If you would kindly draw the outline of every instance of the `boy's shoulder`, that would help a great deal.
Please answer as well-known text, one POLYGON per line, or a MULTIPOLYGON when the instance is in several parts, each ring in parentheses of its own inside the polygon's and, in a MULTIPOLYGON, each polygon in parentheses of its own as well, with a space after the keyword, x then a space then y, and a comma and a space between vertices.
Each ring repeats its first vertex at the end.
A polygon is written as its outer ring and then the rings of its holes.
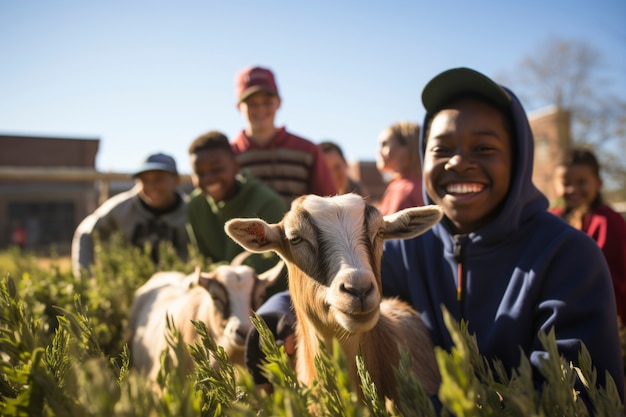
POLYGON ((196 207, 202 204, 206 204, 206 197, 202 191, 198 188, 195 188, 189 196, 189 198, 187 204, 188 209, 196 207))
POLYGON ((128 207, 139 202, 138 190, 134 187, 128 190, 117 194, 111 197, 98 207, 94 213, 97 214, 110 213, 122 210, 124 210, 128 207))
POLYGON ((286 128, 283 127, 278 129, 276 135, 274 144, 276 147, 280 147, 292 149, 297 150, 305 150, 309 152, 321 153, 321 148, 311 140, 287 131, 286 128))

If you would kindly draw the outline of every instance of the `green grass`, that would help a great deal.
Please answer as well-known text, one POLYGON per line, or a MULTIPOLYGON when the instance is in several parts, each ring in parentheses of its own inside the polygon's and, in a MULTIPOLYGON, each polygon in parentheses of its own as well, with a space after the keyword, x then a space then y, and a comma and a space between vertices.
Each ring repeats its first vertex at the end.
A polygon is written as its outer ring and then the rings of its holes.
POLYGON ((0 252, 0 416, 308 416, 312 411, 321 416, 446 416, 452 413, 458 416, 587 416, 588 412, 574 389, 574 382, 579 376, 588 382, 585 390, 598 415, 623 415, 623 406, 614 385, 609 382, 606 388, 597 386, 591 359, 583 348, 579 368, 573 368, 559 358, 553 334, 543 335, 543 343, 551 358, 540 370, 547 381, 540 392, 533 385, 530 365, 526 359, 517 370, 505 370, 497 363, 486 363, 464 323, 456 323, 447 316, 447 325, 456 344, 451 352, 436 350, 437 358, 443 381, 439 394, 443 409, 437 414, 415 376, 409 372, 409 360, 406 354, 396 373, 402 399, 395 405, 378 398, 361 360, 358 364, 365 399, 361 402, 350 388, 346 376, 346 360, 336 348, 318 358, 317 365, 320 378, 311 388, 299 384, 283 348, 276 347, 271 333, 254 317, 269 361, 263 368, 274 388, 272 393, 257 390, 247 370, 232 367, 221 348, 208 337, 202 323, 195 323, 202 340, 191 346, 183 345, 174 329, 170 329, 169 350, 181 361, 188 348, 195 365, 194 374, 188 375, 164 352, 157 393, 132 367, 123 337, 133 293, 156 269, 171 269, 192 272, 197 262, 181 263, 170 248, 162 247, 162 264, 155 266, 138 250, 124 247, 118 243, 99 250, 99 261, 91 278, 80 280, 54 262, 43 266, 37 258, 17 251, 0 252), (222 365, 216 370, 210 366, 212 356, 222 365))

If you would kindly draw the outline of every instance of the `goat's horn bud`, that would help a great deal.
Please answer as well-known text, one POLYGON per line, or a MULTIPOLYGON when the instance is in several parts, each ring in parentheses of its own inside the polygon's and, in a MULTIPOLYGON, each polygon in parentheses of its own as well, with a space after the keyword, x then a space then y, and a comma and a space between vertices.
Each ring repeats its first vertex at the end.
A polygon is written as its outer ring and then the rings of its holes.
POLYGON ((244 251, 235 256, 231 262, 231 266, 238 266, 242 265, 245 260, 250 256, 252 255, 252 253, 247 251, 244 251))

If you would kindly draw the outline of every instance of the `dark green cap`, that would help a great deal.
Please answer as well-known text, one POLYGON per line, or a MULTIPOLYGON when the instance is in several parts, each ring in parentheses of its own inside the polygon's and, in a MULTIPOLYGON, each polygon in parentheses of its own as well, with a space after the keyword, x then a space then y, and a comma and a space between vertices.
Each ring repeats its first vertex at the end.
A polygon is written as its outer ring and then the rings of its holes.
POLYGON ((507 92, 500 86, 488 77, 474 70, 467 68, 455 68, 443 72, 433 78, 424 88, 422 94, 422 101, 424 106, 428 113, 433 113, 439 110, 454 97, 467 94, 477 94, 487 99, 497 106, 506 109, 510 108, 511 98, 507 92))

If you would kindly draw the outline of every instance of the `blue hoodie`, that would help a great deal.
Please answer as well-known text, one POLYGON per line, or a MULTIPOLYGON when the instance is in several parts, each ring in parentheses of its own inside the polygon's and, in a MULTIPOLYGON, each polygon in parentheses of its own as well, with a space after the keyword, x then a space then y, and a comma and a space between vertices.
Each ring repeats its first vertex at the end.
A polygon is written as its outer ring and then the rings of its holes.
MULTIPOLYGON (((469 332, 475 334, 480 352, 488 359, 500 359, 508 370, 520 366, 520 347, 534 366, 538 366, 540 358, 548 353, 543 350, 537 334, 554 328, 560 353, 569 361, 576 362, 582 341, 589 350, 598 373, 598 382, 604 385, 606 369, 615 380, 620 396, 624 391, 623 369, 617 327, 617 316, 610 274, 602 253, 594 241, 547 211, 548 201, 532 182, 534 144, 533 137, 525 112, 516 96, 505 88, 511 97, 511 110, 515 135, 513 148, 516 162, 509 192, 499 214, 491 223, 467 235, 455 236, 445 218, 427 233, 410 240, 385 242, 382 268, 383 291, 386 296, 396 296, 409 302, 419 312, 430 329, 435 344, 449 350, 453 344, 444 323, 441 306, 445 305, 457 321, 468 320, 469 332), (463 273, 462 300, 457 299, 457 273, 460 269, 463 273)), ((421 130, 420 151, 423 161, 426 129, 421 130)), ((428 126, 433 114, 426 114, 424 126, 428 126)), ((424 190, 424 201, 433 204, 424 190)))

